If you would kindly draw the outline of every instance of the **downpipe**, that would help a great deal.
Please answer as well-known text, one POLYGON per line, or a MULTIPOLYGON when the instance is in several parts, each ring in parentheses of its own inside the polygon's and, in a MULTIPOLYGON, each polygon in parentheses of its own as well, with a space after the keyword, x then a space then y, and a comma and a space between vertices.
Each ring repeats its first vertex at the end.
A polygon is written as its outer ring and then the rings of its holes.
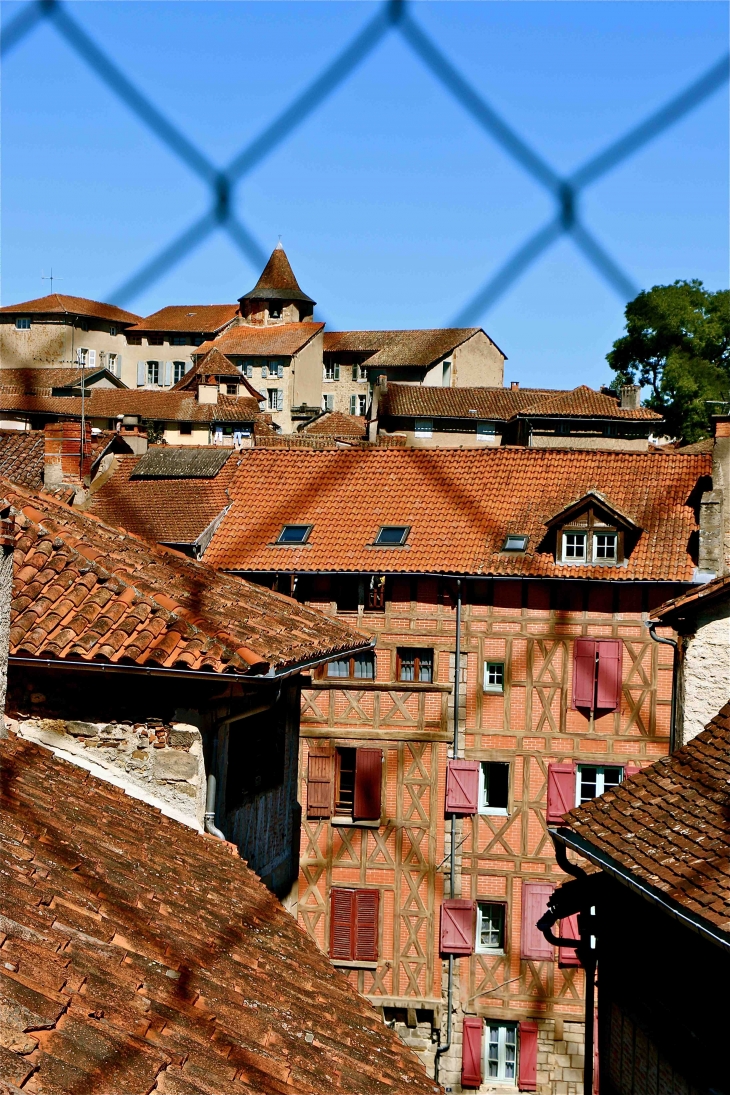
POLYGON ((657 621, 650 621, 647 626, 651 639, 658 644, 668 645, 673 648, 672 686, 670 716, 670 731, 669 752, 671 756, 677 749, 676 735, 677 680, 678 675, 679 647, 676 640, 657 635, 655 629, 657 625, 657 621))
MULTIPOLYGON (((452 755, 455 759, 458 755, 459 737, 460 663, 461 655, 461 623, 462 589, 461 580, 457 580, 456 625, 454 691, 454 733, 452 755)), ((438 1083, 440 1058, 450 1050, 452 1042, 452 1012, 454 969, 454 957, 452 953, 448 957, 447 1001, 447 1018, 446 1041, 437 1047, 434 1066, 434 1079, 438 1083)), ((455 867, 456 837, 455 817, 452 813, 451 818, 450 851, 450 887, 450 897, 454 898, 455 888, 454 871, 455 867)))
POLYGON ((204 816, 204 826, 205 832, 225 842, 226 838, 223 832, 215 826, 214 822, 215 818, 216 794, 216 776, 211 772, 207 778, 206 810, 204 816))

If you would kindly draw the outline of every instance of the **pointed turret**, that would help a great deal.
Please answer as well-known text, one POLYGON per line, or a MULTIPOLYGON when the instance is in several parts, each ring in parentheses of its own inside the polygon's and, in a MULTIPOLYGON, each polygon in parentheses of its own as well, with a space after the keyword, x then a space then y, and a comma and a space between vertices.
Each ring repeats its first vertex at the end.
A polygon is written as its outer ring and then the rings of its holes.
POLYGON ((280 240, 271 255, 255 287, 239 299, 241 313, 245 321, 252 324, 260 324, 288 322, 303 322, 312 320, 315 301, 301 290, 280 240))

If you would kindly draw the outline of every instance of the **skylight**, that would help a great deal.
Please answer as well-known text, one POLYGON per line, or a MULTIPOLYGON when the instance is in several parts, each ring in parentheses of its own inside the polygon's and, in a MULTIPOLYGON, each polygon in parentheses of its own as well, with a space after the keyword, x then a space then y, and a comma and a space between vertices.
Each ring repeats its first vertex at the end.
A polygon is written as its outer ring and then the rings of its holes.
POLYGON ((404 544, 408 536, 410 530, 410 526, 381 526, 378 532, 374 543, 379 546, 399 546, 404 544))
POLYGON ((526 549, 529 537, 527 535, 509 534, 507 536, 502 550, 512 552, 524 552, 526 549))
POLYGON ((306 543, 313 525, 284 525, 277 540, 278 544, 301 544, 306 543))

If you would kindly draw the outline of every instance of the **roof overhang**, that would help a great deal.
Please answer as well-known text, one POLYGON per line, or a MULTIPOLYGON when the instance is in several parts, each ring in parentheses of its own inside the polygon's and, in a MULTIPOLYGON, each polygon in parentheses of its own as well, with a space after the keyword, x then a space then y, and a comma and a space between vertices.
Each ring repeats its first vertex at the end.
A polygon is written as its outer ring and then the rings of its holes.
POLYGON ((724 931, 696 914, 684 909, 682 905, 646 882, 638 878, 629 870, 612 857, 567 827, 549 830, 552 837, 590 861, 623 885, 630 889, 645 900, 654 904, 664 912, 715 945, 730 951, 730 934, 724 931))
POLYGON ((549 528, 557 524, 564 524, 588 505, 593 504, 608 513, 615 522, 628 530, 637 532, 641 531, 640 527, 630 516, 610 502, 607 497, 597 490, 592 489, 544 521, 545 525, 549 528))
POLYGON ((259 287, 238 298, 239 302, 246 300, 255 300, 264 302, 268 300, 293 301, 298 301, 310 303, 314 306, 317 302, 300 290, 259 287))

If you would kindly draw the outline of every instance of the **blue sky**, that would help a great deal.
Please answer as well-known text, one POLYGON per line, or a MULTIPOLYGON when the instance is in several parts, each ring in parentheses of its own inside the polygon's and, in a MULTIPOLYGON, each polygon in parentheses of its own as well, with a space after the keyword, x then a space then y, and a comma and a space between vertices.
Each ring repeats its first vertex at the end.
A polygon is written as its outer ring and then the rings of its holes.
MULTIPOLYGON (((433 327, 448 323, 519 245, 551 217, 555 202, 454 101, 397 33, 391 33, 333 95, 244 180, 235 192, 237 212, 267 254, 280 234, 303 289, 319 302, 319 312, 332 328, 433 327)), ((57 290, 103 300, 207 208, 207 189, 119 102, 49 25, 40 25, 5 61, 2 72, 2 303, 7 304, 47 293, 41 274, 54 269, 57 290)), ((529 2, 415 3, 410 14, 481 95, 560 174, 570 172, 703 74, 728 48, 728 5, 714 2, 529 2)), ((67 8, 142 92, 217 164, 222 164, 276 116, 378 11, 370 2, 89 2, 67 8)), ((640 287, 696 276, 715 290, 728 284, 728 98, 725 86, 692 113, 587 190, 580 204, 583 220, 634 283, 640 287)), ((505 377, 532 386, 597 385, 611 378, 604 356, 622 329, 623 302, 565 238, 539 259, 509 292, 476 319, 509 356, 505 377)), ((253 286, 259 270, 218 232, 127 306, 144 315, 168 303, 230 302, 253 286)), ((3 3, 4 25, 22 9, 17 3, 3 3)))

